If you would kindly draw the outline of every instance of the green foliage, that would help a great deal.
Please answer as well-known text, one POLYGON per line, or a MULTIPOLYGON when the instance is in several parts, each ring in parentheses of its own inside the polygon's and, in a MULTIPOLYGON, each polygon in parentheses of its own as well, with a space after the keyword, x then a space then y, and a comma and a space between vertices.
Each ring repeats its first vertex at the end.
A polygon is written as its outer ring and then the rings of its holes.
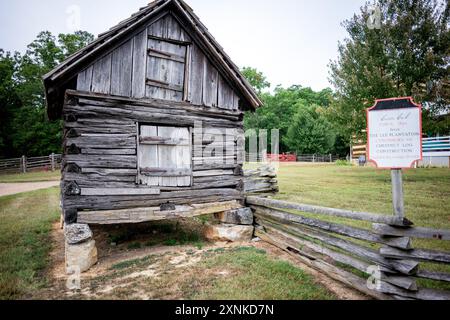
MULTIPOLYGON (((275 88, 274 93, 260 93, 260 96, 264 103, 263 107, 259 108, 256 112, 247 112, 244 122, 246 130, 255 129, 255 130, 266 129, 266 130, 279 129, 281 138, 280 145, 280 152, 303 152, 303 150, 313 150, 312 153, 318 153, 324 150, 330 151, 334 145, 334 129, 326 119, 323 110, 328 108, 332 100, 333 94, 332 89, 326 89, 319 92, 315 92, 310 88, 295 85, 286 89, 279 86, 275 88), (325 132, 325 136, 319 138, 315 131, 313 135, 307 135, 309 140, 303 141, 305 137, 299 138, 294 137, 294 132, 301 129, 298 122, 306 119, 301 119, 303 115, 309 114, 312 107, 314 110, 314 116, 309 120, 310 125, 316 129, 325 128, 330 131, 325 132), (322 141, 318 141, 317 147, 311 147, 313 137, 317 137, 322 141), (326 139, 327 143, 322 142, 326 139), (318 123, 314 124, 317 119, 318 123), (291 135, 288 134, 290 129, 291 135)), ((266 79, 263 75, 254 69, 250 69, 254 71, 249 75, 259 74, 261 78, 266 79)), ((248 76, 248 68, 243 73, 248 76)), ((253 77, 248 80, 254 84, 253 77)), ((269 142, 269 151, 272 145, 269 142)))
POLYGON ((52 244, 50 233, 52 229, 52 224, 60 217, 59 200, 59 189, 54 188, 43 190, 15 195, 0 197, 0 212, 2 216, 2 222, 0 226, 0 300, 11 299, 20 299, 46 284, 47 279, 43 276, 43 272, 48 265, 50 252, 52 244))
POLYGON ((263 73, 258 71, 257 69, 249 67, 245 67, 242 69, 242 73, 246 78, 249 82, 259 94, 265 89, 269 89, 271 85, 267 80, 263 73))
POLYGON ((293 118, 288 130, 287 134, 284 138, 285 144, 298 154, 327 154, 331 152, 336 140, 336 136, 332 126, 321 112, 317 106, 308 106, 296 105, 297 111, 293 118))
POLYGON ((29 45, 28 49, 24 55, 17 53, 11 54, 0 49, 0 157, 17 157, 22 155, 33 156, 47 155, 53 152, 60 152, 62 135, 61 121, 49 122, 46 117, 44 87, 42 80, 43 75, 49 72, 71 54, 85 46, 93 39, 93 35, 83 31, 78 31, 73 34, 61 34, 56 37, 46 31, 38 34, 37 38, 29 45))
POLYGON ((431 134, 450 132, 449 122, 444 122, 436 127, 435 118, 439 112, 448 111, 449 99, 448 83, 449 75, 449 60, 450 36, 448 28, 449 18, 449 4, 438 0, 379 0, 382 17, 381 29, 369 29, 367 22, 369 17, 366 4, 359 14, 343 23, 349 35, 345 41, 339 44, 339 59, 330 64, 331 80, 337 90, 336 99, 329 110, 343 135, 349 140, 353 134, 359 134, 366 126, 365 109, 373 105, 376 99, 406 96, 413 96, 416 102, 423 103, 427 110, 424 114, 424 132, 431 134))
POLYGON ((336 166, 340 166, 343 167, 348 166, 352 166, 352 163, 350 161, 342 160, 337 160, 335 163, 336 166))

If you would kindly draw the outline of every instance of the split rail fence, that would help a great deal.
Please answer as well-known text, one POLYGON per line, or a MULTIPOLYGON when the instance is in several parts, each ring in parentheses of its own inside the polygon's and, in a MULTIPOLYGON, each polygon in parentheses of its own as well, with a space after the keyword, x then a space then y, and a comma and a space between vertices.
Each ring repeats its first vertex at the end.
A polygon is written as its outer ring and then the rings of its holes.
POLYGON ((427 270, 419 267, 420 262, 427 262, 445 265, 450 265, 450 252, 413 248, 411 238, 450 241, 450 230, 437 230, 413 226, 412 222, 404 218, 393 216, 320 207, 275 200, 250 195, 247 199, 247 204, 254 210, 256 222, 256 236, 274 245, 295 256, 308 265, 325 273, 331 277, 377 299, 389 299, 450 300, 450 291, 425 288, 419 286, 417 279, 428 279, 444 282, 450 282, 450 273, 427 270), (321 217, 337 217, 373 223, 371 230, 338 223, 324 221, 321 217))
POLYGON ((52 154, 48 156, 36 157, 30 157, 22 156, 21 158, 17 158, 0 160, 0 173, 24 173, 37 170, 43 170, 54 171, 60 168, 61 164, 62 156, 59 154, 52 154))

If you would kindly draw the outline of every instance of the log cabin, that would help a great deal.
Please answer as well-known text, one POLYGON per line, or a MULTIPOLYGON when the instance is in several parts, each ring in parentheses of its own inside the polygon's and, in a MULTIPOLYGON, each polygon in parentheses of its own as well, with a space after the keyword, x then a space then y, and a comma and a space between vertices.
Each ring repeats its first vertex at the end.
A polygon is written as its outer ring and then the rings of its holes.
POLYGON ((136 223, 178 217, 188 217, 241 208, 244 199, 242 166, 244 159, 245 139, 243 135, 243 116, 245 111, 254 110, 262 105, 260 99, 236 66, 186 3, 181 0, 156 0, 106 32, 84 48, 71 56, 44 77, 48 116, 50 120, 63 120, 64 131, 61 191, 63 217, 66 224, 109 224, 136 223))

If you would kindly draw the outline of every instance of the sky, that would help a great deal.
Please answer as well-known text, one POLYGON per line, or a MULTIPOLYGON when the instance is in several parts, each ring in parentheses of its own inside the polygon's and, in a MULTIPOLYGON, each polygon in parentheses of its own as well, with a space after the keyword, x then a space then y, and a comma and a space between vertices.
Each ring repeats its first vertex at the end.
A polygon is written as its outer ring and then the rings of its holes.
MULTIPOLYGON (((341 26, 341 22, 352 17, 366 0, 192 0, 186 0, 235 63, 240 67, 251 66, 263 72, 273 87, 280 85, 287 87, 293 85, 300 85, 318 90, 331 86, 328 80, 329 62, 337 58, 338 41, 342 41, 346 36, 345 29, 341 26)), ((78 29, 89 31, 95 35, 105 31, 147 4, 150 0, 0 0, 0 47, 6 51, 25 51, 28 44, 32 42, 40 31, 47 30, 55 34, 72 32, 78 29)))

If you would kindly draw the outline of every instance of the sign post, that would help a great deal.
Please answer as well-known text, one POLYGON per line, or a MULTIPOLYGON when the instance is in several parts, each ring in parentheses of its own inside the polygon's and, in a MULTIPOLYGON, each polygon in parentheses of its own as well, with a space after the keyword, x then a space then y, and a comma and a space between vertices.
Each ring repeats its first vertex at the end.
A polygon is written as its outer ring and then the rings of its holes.
POLYGON ((414 103, 411 97, 400 98, 377 100, 374 106, 367 110, 368 157, 369 161, 373 162, 378 168, 391 170, 392 190, 394 214, 401 218, 405 218, 404 206, 402 169, 412 168, 417 161, 423 159, 422 152, 422 107, 414 103))

